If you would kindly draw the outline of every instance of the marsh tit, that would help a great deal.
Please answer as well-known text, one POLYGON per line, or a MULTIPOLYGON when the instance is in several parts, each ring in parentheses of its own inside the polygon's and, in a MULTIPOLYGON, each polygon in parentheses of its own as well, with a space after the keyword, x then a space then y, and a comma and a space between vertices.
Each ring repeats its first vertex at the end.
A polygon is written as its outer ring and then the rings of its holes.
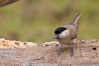
POLYGON ((77 37, 78 30, 78 26, 77 22, 79 18, 81 15, 82 14, 77 13, 79 14, 74 15, 74 18, 73 18, 71 23, 64 25, 59 27, 55 30, 53 38, 58 40, 58 41, 60 44, 58 50, 57 51, 59 56, 61 52, 61 50, 63 45, 68 45, 69 44, 70 45, 71 43, 72 47, 72 51, 71 56, 75 55, 74 54, 75 44, 74 45, 75 40, 77 37))

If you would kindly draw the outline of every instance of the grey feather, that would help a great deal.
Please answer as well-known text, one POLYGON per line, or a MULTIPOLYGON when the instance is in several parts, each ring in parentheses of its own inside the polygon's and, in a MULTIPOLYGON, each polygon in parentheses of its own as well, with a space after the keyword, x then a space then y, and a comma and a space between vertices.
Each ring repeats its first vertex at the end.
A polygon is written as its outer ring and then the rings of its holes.
POLYGON ((78 14, 74 15, 74 19, 73 17, 71 24, 77 24, 77 22, 79 18, 81 15, 80 13, 76 13, 78 14))

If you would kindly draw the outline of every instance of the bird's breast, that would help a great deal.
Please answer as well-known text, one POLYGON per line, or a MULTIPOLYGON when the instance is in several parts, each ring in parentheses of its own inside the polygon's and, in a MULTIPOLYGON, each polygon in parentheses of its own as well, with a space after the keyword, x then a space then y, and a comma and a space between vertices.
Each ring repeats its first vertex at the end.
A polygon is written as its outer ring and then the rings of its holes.
POLYGON ((74 40, 75 39, 71 39, 67 38, 68 39, 60 39, 58 40, 60 44, 64 44, 65 45, 69 44, 73 44, 74 40))

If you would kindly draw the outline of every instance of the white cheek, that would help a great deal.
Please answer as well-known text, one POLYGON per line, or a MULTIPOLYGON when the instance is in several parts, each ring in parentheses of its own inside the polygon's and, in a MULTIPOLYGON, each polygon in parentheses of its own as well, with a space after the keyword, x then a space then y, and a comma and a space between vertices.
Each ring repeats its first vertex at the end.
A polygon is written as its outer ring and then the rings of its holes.
POLYGON ((66 37, 70 34, 69 30, 67 30, 63 31, 60 35, 60 38, 66 37))

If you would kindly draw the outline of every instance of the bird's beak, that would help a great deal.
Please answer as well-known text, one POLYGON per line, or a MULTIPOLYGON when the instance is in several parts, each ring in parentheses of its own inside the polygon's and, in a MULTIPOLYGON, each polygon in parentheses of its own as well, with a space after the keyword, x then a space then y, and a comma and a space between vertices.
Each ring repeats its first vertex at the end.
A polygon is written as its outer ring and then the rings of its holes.
POLYGON ((54 39, 58 39, 59 37, 59 36, 55 34, 53 37, 54 39))

